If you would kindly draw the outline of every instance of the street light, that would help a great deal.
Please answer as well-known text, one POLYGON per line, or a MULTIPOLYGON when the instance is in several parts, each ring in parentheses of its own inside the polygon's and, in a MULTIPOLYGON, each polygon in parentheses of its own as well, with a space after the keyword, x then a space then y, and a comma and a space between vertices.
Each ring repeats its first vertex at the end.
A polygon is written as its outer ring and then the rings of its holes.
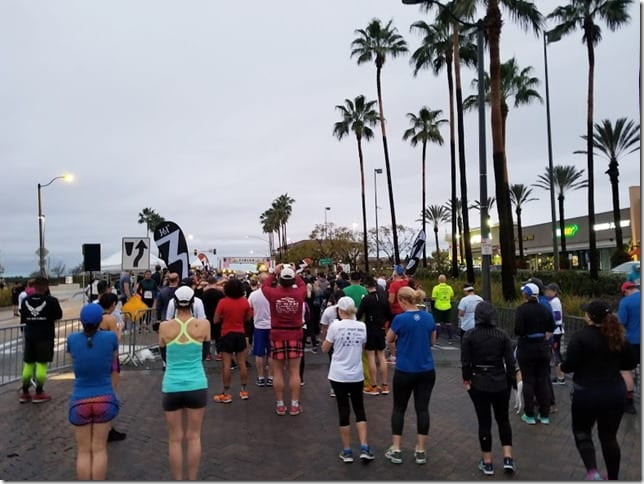
POLYGON ((546 47, 548 42, 557 42, 562 37, 553 37, 549 31, 544 31, 543 40, 545 75, 546 112, 547 130, 548 158, 550 200, 551 208, 551 221, 552 241, 554 261, 554 270, 558 271, 560 267, 558 245, 556 234, 556 220, 555 197, 553 170, 553 164, 550 115, 549 83, 548 76, 547 49, 546 47))
MULTIPOLYGON (((477 62, 479 139, 479 161, 480 199, 481 203, 480 211, 482 270, 482 297, 487 301, 491 300, 490 285, 490 265, 492 249, 489 239, 490 230, 487 221, 488 217, 487 196, 487 175, 485 129, 485 105, 484 76, 484 24, 481 18, 475 24, 466 22, 456 17, 452 11, 441 3, 435 0, 402 0, 403 4, 411 5, 424 3, 437 5, 450 15, 455 21, 467 27, 476 27, 477 33, 477 49, 478 55, 477 62)), ((514 257, 514 254, 508 254, 507 257, 514 257)))
POLYGON ((376 264, 379 265, 379 236, 378 215, 377 192, 377 179, 376 174, 383 174, 383 170, 380 168, 374 168, 374 198, 375 214, 376 244, 376 257, 377 261, 376 264))
POLYGON ((265 242, 268 244, 268 254, 269 258, 272 256, 271 245, 269 240, 265 238, 253 235, 247 235, 244 237, 249 238, 253 238, 264 241, 265 242))
POLYGON ((324 238, 327 239, 328 237, 327 215, 327 212, 331 210, 331 207, 325 207, 324 216, 324 238))
POLYGON ((66 174, 55 177, 45 184, 37 183, 38 212, 39 234, 39 247, 38 251, 39 261, 39 272, 41 276, 46 277, 47 275, 45 265, 45 254, 44 231, 44 215, 42 211, 42 204, 41 189, 50 185, 55 181, 59 179, 69 182, 73 181, 74 177, 70 174, 66 174))

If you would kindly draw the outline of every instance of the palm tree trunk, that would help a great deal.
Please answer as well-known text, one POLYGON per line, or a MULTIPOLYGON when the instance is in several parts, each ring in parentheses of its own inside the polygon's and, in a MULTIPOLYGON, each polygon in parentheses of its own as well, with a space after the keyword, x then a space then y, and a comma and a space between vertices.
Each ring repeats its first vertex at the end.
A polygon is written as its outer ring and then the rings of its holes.
MULTIPOLYGON (((425 214, 426 206, 426 148, 427 142, 423 140, 422 151, 422 205, 421 209, 422 219, 422 230, 425 235, 426 233, 426 212, 425 214)), ((423 267, 426 268, 427 266, 426 247, 426 243, 423 246, 423 267)))
POLYGON ((569 269, 570 265, 568 259, 566 243, 565 232, 564 204, 564 197, 561 193, 558 197, 559 211, 560 218, 559 221, 560 236, 561 246, 560 267, 563 269, 569 269))
POLYGON ((499 233, 502 262, 501 276, 503 297, 507 301, 514 300, 516 296, 514 281, 515 267, 516 263, 515 259, 514 232, 508 182, 501 110, 500 89, 500 53, 499 42, 502 22, 498 4, 498 0, 489 0, 485 20, 487 28, 490 57, 490 87, 491 121, 493 152, 493 160, 495 179, 497 207, 499 218, 499 233))
POLYGON ((621 219, 619 195, 619 182, 618 178, 619 174, 617 160, 611 159, 607 173, 609 176, 611 187, 613 211, 613 219, 615 227, 615 231, 616 249, 622 253, 624 250, 623 237, 621 225, 621 219))
POLYGON ((378 65, 376 70, 377 76, 377 91, 379 111, 385 161, 385 165, 387 176, 388 191, 392 225, 392 233, 394 249, 394 264, 400 264, 400 259, 395 211, 392 180, 386 133, 385 124, 384 112, 382 100, 381 81, 381 67, 378 65))
POLYGON ((460 259, 461 263, 463 262, 464 256, 463 228, 462 223, 462 221, 459 217, 458 222, 459 243, 460 259))
MULTIPOLYGON (((595 222, 594 187, 594 173, 593 142, 594 80, 594 65, 595 63, 593 43, 588 40, 594 37, 587 35, 586 40, 589 64, 588 77, 587 121, 587 161, 588 183, 588 216, 590 276, 592 280, 598 280, 599 260, 596 241, 595 222)), ((585 21, 585 29, 588 21, 585 21)), ((589 31, 590 26, 586 27, 589 31)))
POLYGON ((463 106, 462 95, 460 69, 459 30, 457 23, 453 23, 454 37, 453 36, 454 54, 454 64, 456 91, 456 102, 457 120, 458 138, 459 164, 462 208, 465 237, 464 243, 465 247, 465 255, 468 281, 475 282, 470 235, 470 231, 467 196, 467 187, 466 166, 464 140, 463 106))
MULTIPOLYGON (((457 208, 456 204, 457 192, 456 169, 457 171, 455 148, 454 115, 454 90, 452 74, 452 65, 451 56, 446 55, 446 64, 448 84, 449 102, 449 120, 450 142, 450 161, 451 197, 452 208, 451 221, 452 253, 452 278, 458 277, 458 259, 456 238, 457 226, 457 208)), ((462 244, 460 237, 458 243, 462 244)), ((461 259, 462 257, 462 247, 461 249, 461 259)))
POLYGON ((524 256, 523 237, 521 218, 521 208, 517 207, 516 209, 517 219, 517 227, 519 244, 519 248, 520 258, 523 263, 524 256))
POLYGON ((360 136, 356 135, 358 147, 359 162, 360 166, 361 186, 362 220, 363 218, 363 240, 364 260, 364 264, 365 272, 368 276, 369 272, 368 254, 367 233, 366 204, 365 193, 364 163, 360 136))
POLYGON ((436 252, 436 261, 440 260, 439 259, 439 255, 440 251, 439 248, 439 244, 438 231, 439 233, 438 225, 434 225, 433 231, 434 231, 435 238, 436 252))

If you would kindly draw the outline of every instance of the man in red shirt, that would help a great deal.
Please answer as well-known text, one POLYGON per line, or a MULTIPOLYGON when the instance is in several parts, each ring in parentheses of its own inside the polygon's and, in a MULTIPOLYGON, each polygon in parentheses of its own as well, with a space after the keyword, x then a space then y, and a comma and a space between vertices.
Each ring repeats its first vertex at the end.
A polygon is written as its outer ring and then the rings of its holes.
POLYGON ((295 274, 293 267, 288 264, 279 264, 264 282, 262 286, 262 291, 269 302, 271 317, 270 341, 271 347, 270 354, 273 377, 273 386, 276 398, 276 414, 285 415, 287 410, 284 401, 284 371, 283 367, 285 362, 288 368, 291 399, 290 415, 300 415, 302 407, 299 401, 300 385, 299 366, 304 352, 303 339, 303 306, 306 295, 306 284, 300 276, 295 274), (278 284, 273 286, 275 280, 278 284))
MULTIPOLYGON (((404 272, 404 268, 400 265, 395 265, 392 275, 392 279, 389 285, 388 292, 388 300, 390 308, 391 319, 388 324, 390 324, 396 314, 401 314, 403 310, 398 302, 397 295, 400 288, 408 285, 408 280, 404 272)), ((388 361, 395 364, 396 352, 395 343, 388 343, 389 355, 388 361)))

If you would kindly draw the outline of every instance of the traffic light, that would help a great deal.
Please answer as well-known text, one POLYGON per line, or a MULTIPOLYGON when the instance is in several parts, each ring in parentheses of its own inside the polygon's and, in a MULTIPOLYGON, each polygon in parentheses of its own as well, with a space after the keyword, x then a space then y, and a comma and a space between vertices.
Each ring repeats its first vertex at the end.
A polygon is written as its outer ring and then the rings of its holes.
POLYGON ((196 257, 197 255, 197 249, 193 249, 195 250, 193 252, 196 257))

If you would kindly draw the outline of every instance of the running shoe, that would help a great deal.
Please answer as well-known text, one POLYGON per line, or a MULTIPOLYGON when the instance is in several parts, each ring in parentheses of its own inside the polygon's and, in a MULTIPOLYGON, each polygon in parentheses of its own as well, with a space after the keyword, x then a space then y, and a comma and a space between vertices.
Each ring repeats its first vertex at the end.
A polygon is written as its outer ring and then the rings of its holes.
POLYGON ((371 450, 368 446, 361 446, 360 451, 360 457, 361 461, 370 461, 375 459, 375 457, 371 450))
POLYGON ((219 352, 215 357, 215 361, 222 361, 223 359, 222 355, 219 352))
POLYGON ((285 405, 281 404, 282 405, 276 405, 276 410, 277 415, 283 416, 286 415, 287 409, 285 405))
POLYGON ((351 463, 354 461, 353 454, 351 450, 352 449, 343 449, 339 455, 339 458, 345 463, 351 463))
POLYGON ((604 480, 599 472, 595 469, 592 469, 587 472, 585 480, 604 480))
POLYGON ((491 463, 484 463, 483 460, 480 460, 478 465, 478 469, 485 475, 489 476, 494 475, 494 471, 493 464, 491 463))
POLYGON ((389 388, 387 384, 383 384, 381 388, 381 394, 384 395, 388 395, 390 392, 389 388))
POLYGON ((525 414, 524 413, 521 417, 521 420, 529 425, 535 425, 536 423, 536 419, 533 417, 528 416, 525 414))
POLYGON ((371 395, 379 395, 380 393, 377 387, 378 386, 373 385, 372 386, 366 387, 364 387, 363 392, 364 394, 371 395))
POLYGON ((116 430, 113 428, 111 428, 108 434, 107 442, 121 441, 126 439, 127 434, 116 430))
POLYGON ((51 397, 47 394, 44 392, 40 392, 42 393, 37 393, 31 398, 32 403, 37 404, 43 403, 47 402, 51 400, 51 397))
POLYGON ((302 413, 303 409, 301 404, 297 404, 299 405, 291 405, 290 409, 289 410, 289 414, 292 416, 296 416, 302 413))
POLYGON ((566 381, 564 376, 564 378, 557 378, 559 377, 552 379, 552 383, 558 385, 566 385, 566 381))
POLYGON ((261 387, 267 386, 264 378, 259 378, 259 376, 256 380, 256 386, 261 387))
POLYGON ((330 391, 330 397, 336 397, 336 395, 333 388, 331 388, 330 391))
POLYGON ((549 417, 543 417, 539 415, 538 418, 538 420, 541 424, 548 425, 550 424, 550 420, 549 417))
POLYGON ((414 452, 415 462, 420 465, 425 464, 427 460, 426 459, 426 453, 424 449, 422 450, 415 450, 414 452))
POLYGON ((395 464, 401 464, 402 462, 402 452, 399 450, 395 450, 391 447, 390 447, 386 450, 385 455, 385 457, 395 464))
POLYGON ((513 473, 515 472, 515 468, 513 458, 509 457, 504 457, 503 462, 503 464, 504 472, 508 474, 513 473))
POLYGON ((305 385, 305 381, 303 379, 302 381, 301 379, 300 384, 301 387, 305 385))
POLYGON ((269 376, 266 381, 266 386, 268 387, 272 387, 273 385, 273 378, 269 376))
POLYGON ((28 392, 24 392, 20 394, 19 401, 21 403, 28 403, 32 401, 32 397, 30 393, 28 392))
POLYGON ((209 353, 206 357, 205 361, 211 361, 212 359, 212 355, 210 354, 209 353))
POLYGON ((238 366, 236 362, 234 360, 231 364, 231 371, 233 370, 237 370, 238 368, 238 366))
POLYGON ((231 403, 232 401, 232 395, 225 393, 220 393, 222 394, 215 395, 213 398, 214 401, 218 403, 231 403))
POLYGON ((244 390, 241 390, 239 394, 240 399, 244 400, 248 400, 249 396, 248 391, 244 390))

